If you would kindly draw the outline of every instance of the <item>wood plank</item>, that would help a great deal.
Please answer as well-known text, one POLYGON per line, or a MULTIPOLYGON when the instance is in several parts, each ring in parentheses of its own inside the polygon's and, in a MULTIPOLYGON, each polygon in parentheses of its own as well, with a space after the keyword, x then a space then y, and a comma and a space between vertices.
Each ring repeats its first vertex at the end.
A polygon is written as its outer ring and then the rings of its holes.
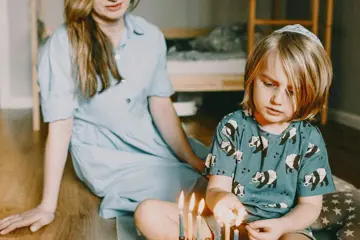
POLYGON ((214 28, 170 28, 166 29, 163 29, 161 30, 166 38, 170 39, 173 38, 191 38, 208 35, 213 29, 214 28))
POLYGON ((218 91, 240 91, 244 90, 244 79, 243 75, 229 74, 218 75, 212 74, 197 74, 199 75, 193 74, 189 75, 183 74, 174 74, 169 76, 171 80, 175 91, 180 92, 195 92, 218 91))
POLYGON ((285 25, 300 24, 304 26, 312 26, 312 21, 310 20, 280 20, 262 19, 256 19, 255 22, 256 25, 285 25))
MULTIPOLYGON (((37 206, 40 202, 43 184, 44 149, 45 143, 46 131, 32 132, 32 111, 29 109, 25 110, 0 110, 0 152, 0 219, 11 214, 20 213, 37 206)), ((76 239, 96 240, 101 239, 112 240, 116 240, 116 229, 114 220, 106 220, 98 216, 98 211, 100 199, 91 193, 78 179, 73 169, 71 159, 69 158, 66 165, 60 191, 58 206, 54 222, 34 233, 30 232, 29 228, 18 229, 6 236, 0 236, 0 239, 25 240, 76 239)))

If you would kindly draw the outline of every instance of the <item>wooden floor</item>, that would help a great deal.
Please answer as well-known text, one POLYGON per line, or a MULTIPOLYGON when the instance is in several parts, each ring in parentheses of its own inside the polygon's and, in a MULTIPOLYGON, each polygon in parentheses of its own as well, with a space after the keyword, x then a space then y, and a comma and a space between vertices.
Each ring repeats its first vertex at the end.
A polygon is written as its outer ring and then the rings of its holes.
MULTIPOLYGON (((33 207, 40 201, 42 186, 42 179, 44 143, 46 131, 39 133, 33 133, 31 129, 31 110, 9 110, 0 112, 0 218, 13 213, 18 213, 33 207)), ((98 205, 101 200, 94 196, 77 180, 70 161, 68 160, 63 179, 55 221, 50 225, 36 233, 32 233, 27 229, 20 229, 7 236, 0 236, 0 240, 5 239, 19 239, 23 240, 34 239, 84 240, 116 239, 115 221, 101 219, 98 215, 98 205)), ((335 175, 348 181, 360 188, 360 180, 359 176, 360 168, 360 132, 335 123, 330 123, 325 127, 320 127, 327 143, 331 167, 335 175)), ((213 132, 219 120, 224 113, 213 113, 205 112, 193 117, 183 119, 189 135, 195 137, 206 144, 210 144, 213 132)))
MULTIPOLYGON (((15 111, 0 111, 0 118, 0 218, 13 213, 18 213, 36 206, 40 200, 42 188, 42 181, 44 142, 45 138, 44 134, 32 133, 31 116, 31 111, 27 110, 17 110, 15 111)), ((98 216, 98 207, 100 200, 89 192, 77 179, 72 168, 71 161, 67 161, 66 167, 60 192, 59 201, 55 221, 45 228, 40 230, 36 233, 32 233, 27 229, 16 230, 14 233, 4 236, 0 236, 0 239, 23 240, 37 239, 48 240, 116 240, 115 220, 104 220, 98 216)))

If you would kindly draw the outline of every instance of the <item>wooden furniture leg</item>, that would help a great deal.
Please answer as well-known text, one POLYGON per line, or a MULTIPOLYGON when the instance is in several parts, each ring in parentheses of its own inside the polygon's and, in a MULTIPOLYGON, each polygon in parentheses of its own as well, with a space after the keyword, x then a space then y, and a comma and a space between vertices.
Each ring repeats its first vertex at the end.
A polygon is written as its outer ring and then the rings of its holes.
POLYGON ((318 35, 318 31, 319 27, 318 28, 319 22, 319 0, 312 0, 312 30, 315 35, 318 35))
POLYGON ((249 7, 248 26, 248 55, 250 54, 254 46, 255 29, 256 11, 256 0, 249 0, 249 7))
POLYGON ((32 56, 32 60, 31 58, 32 64, 32 78, 33 106, 32 110, 33 117, 32 115, 33 125, 33 131, 39 131, 40 129, 40 113, 39 98, 39 94, 37 82, 37 65, 38 45, 37 24, 37 7, 36 0, 31 0, 30 2, 31 20, 31 38, 32 56))
MULTIPOLYGON (((331 41, 333 18, 333 11, 334 1, 332 0, 327 0, 326 18, 325 29, 325 49, 330 58, 331 56, 331 41)), ((321 114, 321 124, 324 125, 327 123, 328 117, 328 98, 329 96, 327 94, 326 98, 321 114)))

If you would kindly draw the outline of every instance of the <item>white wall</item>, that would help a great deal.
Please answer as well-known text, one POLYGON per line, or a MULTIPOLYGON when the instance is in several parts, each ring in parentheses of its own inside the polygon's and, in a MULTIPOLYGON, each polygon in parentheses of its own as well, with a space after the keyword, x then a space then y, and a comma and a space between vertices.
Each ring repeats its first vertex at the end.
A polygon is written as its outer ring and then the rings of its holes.
POLYGON ((8 93, 7 89, 9 88, 10 75, 9 68, 9 50, 8 52, 9 44, 9 37, 8 39, 9 26, 7 6, 7 1, 0 1, 0 54, 0 90, 0 106, 2 106, 5 102, 8 97, 8 93))
MULTIPOLYGON (((2 19, 0 28, 5 29, 0 33, 10 33, 2 35, 0 42, 0 48, 6 48, 1 53, 0 61, 4 62, 0 65, 1 69, 0 76, 7 81, 3 82, 1 86, 1 91, 7 94, 1 94, 1 107, 7 108, 28 107, 32 106, 31 63, 30 20, 29 0, 0 0, 0 19, 2 19), (9 47, 9 54, 5 50, 9 47)), ((141 0, 137 10, 135 10, 135 14, 142 16, 162 28, 177 27, 203 27, 229 23, 241 20, 246 20, 248 15, 248 0, 145 0, 141 0)), ((44 18, 47 25, 52 30, 58 27, 63 21, 63 0, 44 0, 44 18)), ((260 16, 265 18, 270 17, 271 9, 271 1, 259 1, 257 11, 260 16)))
POLYGON ((30 53, 31 49, 30 41, 30 24, 29 5, 30 1, 26 0, 2 0, 0 3, 0 29, 1 33, 0 46, 1 57, 0 58, 1 92, 1 108, 14 108, 31 107, 31 95, 32 91, 31 86, 31 57, 30 53))
POLYGON ((10 77, 11 81, 10 90, 12 97, 17 99, 26 96, 31 96, 32 92, 31 91, 31 65, 30 63, 31 55, 30 26, 29 3, 31 1, 25 0, 8 0, 8 6, 9 32, 9 48, 10 54, 9 58, 10 62, 10 77))
POLYGON ((335 1, 334 12, 333 38, 332 49, 332 55, 334 71, 334 78, 330 93, 330 106, 333 110, 333 118, 339 122, 360 130, 360 99, 359 95, 360 87, 360 70, 359 66, 360 58, 360 52, 359 48, 360 38, 360 28, 353 25, 352 24, 360 21, 359 11, 360 5, 360 0, 348 0, 346 1, 335 1))
POLYGON ((42 0, 43 2, 44 10, 43 12, 45 21, 49 29, 53 29, 57 28, 60 24, 62 24, 64 20, 63 16, 64 0, 42 0))
MULTIPOLYGON (((230 23, 237 21, 246 21, 248 16, 248 0, 150 0, 142 0, 134 13, 144 17, 148 20, 163 28, 180 27, 204 27, 230 23)), ((259 1, 257 8, 257 14, 262 17, 269 18, 271 11, 271 1, 259 1)))
MULTIPOLYGON (((164 0, 141 0, 139 6, 133 13, 143 17, 157 25, 163 28, 172 27, 203 27, 229 23, 241 20, 244 21, 248 18, 248 0, 164 0)), ((44 4, 44 17, 48 27, 54 29, 63 22, 63 1, 57 0, 43 0, 44 4)), ((263 17, 266 18, 270 17, 271 1, 263 1, 258 4, 258 14, 263 17)))

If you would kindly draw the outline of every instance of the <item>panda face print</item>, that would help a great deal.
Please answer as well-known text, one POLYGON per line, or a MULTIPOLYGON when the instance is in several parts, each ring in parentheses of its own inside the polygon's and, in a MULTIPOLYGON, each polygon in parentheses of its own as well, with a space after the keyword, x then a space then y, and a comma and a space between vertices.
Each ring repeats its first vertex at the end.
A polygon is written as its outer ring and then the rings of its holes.
POLYGON ((303 183, 305 187, 311 186, 311 191, 314 191, 317 187, 328 186, 329 183, 326 171, 324 168, 318 168, 318 169, 310 174, 305 175, 304 178, 303 183))
POLYGON ((264 207, 273 208, 288 208, 288 205, 285 203, 271 203, 269 204, 268 204, 264 207))
POLYGON ((224 125, 224 126, 220 132, 228 138, 234 140, 236 132, 238 128, 238 125, 236 121, 231 119, 224 125))
POLYGON ((257 183, 261 183, 256 187, 259 189, 265 186, 276 188, 277 182, 277 173, 273 170, 268 170, 264 172, 257 172, 253 175, 252 180, 252 182, 257 183))
POLYGON ((235 182, 238 184, 233 184, 234 188, 233 186, 233 193, 238 196, 242 198, 243 197, 245 196, 245 186, 241 185, 242 184, 235 182))
POLYGON ((226 156, 230 156, 233 155, 236 151, 235 147, 232 143, 227 141, 223 141, 221 144, 221 146, 220 146, 223 151, 228 155, 226 156))
POLYGON ((223 141, 221 144, 220 148, 225 152, 227 156, 233 156, 234 158, 238 163, 242 161, 243 157, 243 152, 236 150, 235 146, 230 142, 228 141, 223 141))
POLYGON ((215 166, 216 162, 216 156, 211 154, 210 152, 207 156, 206 160, 205 161, 205 166, 206 168, 210 168, 211 165, 212 167, 215 166))
POLYGON ((249 141, 249 146, 250 148, 254 148, 253 153, 256 153, 261 152, 262 154, 262 158, 264 158, 267 156, 268 146, 268 141, 265 137, 261 136, 262 137, 256 136, 252 136, 250 140, 249 141))
POLYGON ((296 154, 291 154, 286 157, 285 164, 286 173, 292 173, 294 169, 295 170, 298 171, 300 166, 300 162, 301 156, 296 154))
POLYGON ((286 143, 287 141, 291 141, 294 144, 296 142, 296 138, 297 130, 295 127, 293 127, 283 135, 281 140, 280 145, 282 145, 286 143))
POLYGON ((320 148, 317 146, 311 143, 309 143, 307 150, 305 154, 305 157, 309 158, 310 157, 320 152, 320 148))
POLYGON ((249 147, 257 147, 261 144, 260 141, 259 136, 252 136, 249 142, 249 147))
POLYGON ((252 112, 251 109, 246 109, 244 110, 243 111, 244 115, 247 117, 252 116, 252 112))

